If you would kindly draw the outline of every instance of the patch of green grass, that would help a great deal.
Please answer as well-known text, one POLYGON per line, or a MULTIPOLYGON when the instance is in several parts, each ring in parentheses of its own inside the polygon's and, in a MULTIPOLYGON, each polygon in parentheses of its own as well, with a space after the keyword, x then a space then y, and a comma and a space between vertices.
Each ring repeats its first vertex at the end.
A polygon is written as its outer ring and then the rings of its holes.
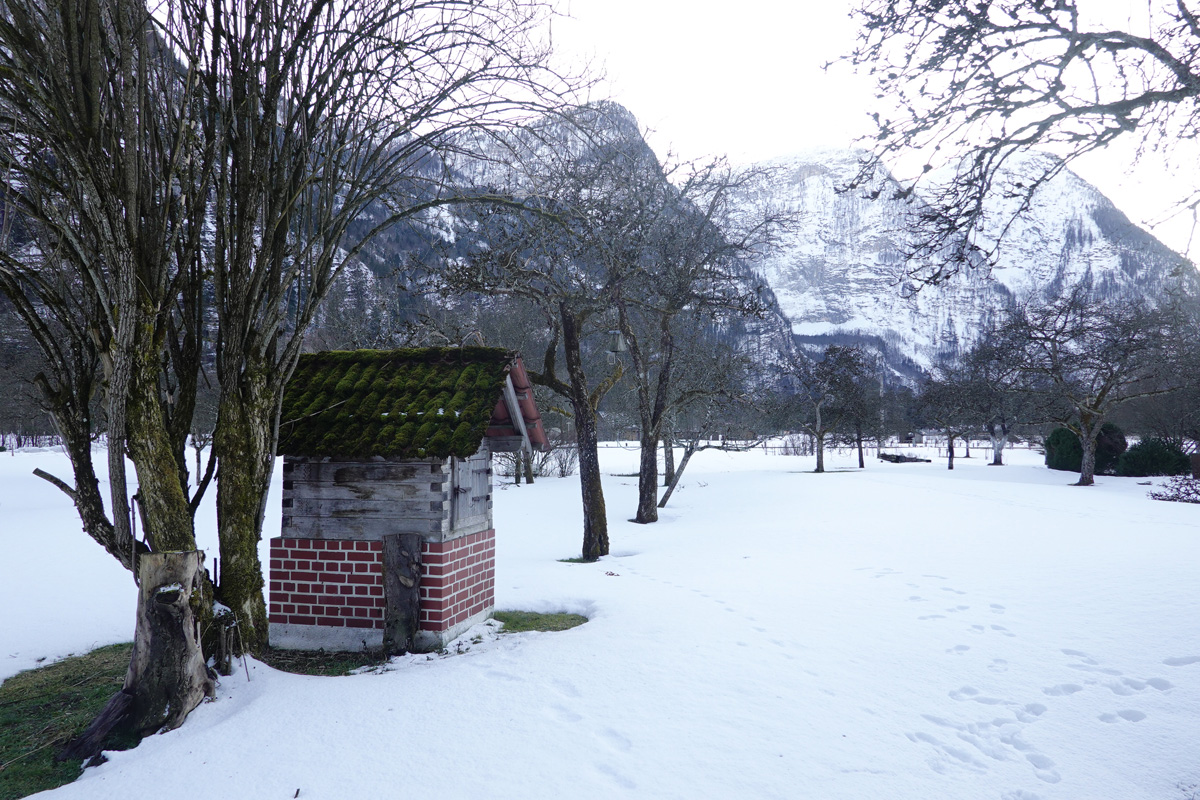
POLYGON ((296 674, 319 676, 345 676, 362 667, 378 665, 387 660, 380 652, 367 650, 354 652, 346 652, 306 651, 271 648, 257 656, 262 661, 275 669, 296 674))
POLYGON ((581 557, 574 557, 559 559, 557 560, 561 563, 595 563, 595 559, 590 561, 581 557))
POLYGON ((517 611, 494 612, 494 618, 504 623, 503 633, 514 633, 534 631, 540 631, 549 632, 566 630, 583 624, 588 621, 586 617, 577 614, 561 613, 540 614, 540 613, 517 611))
MULTIPOLYGON (((130 660, 132 643, 109 646, 13 676, 0 685, 0 800, 12 800, 73 782, 81 773, 80 761, 55 762, 55 757, 65 744, 80 734, 103 708, 111 696, 121 689, 130 660)), ((113 744, 129 747, 137 742, 106 743, 107 749, 114 749, 113 744)))

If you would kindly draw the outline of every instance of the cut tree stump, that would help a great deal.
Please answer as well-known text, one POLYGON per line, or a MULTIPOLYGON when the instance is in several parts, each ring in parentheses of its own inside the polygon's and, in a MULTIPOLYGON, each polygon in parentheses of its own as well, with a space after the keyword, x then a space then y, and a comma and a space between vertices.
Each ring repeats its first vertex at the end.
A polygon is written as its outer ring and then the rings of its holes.
POLYGON ((392 534, 383 537, 383 578, 385 602, 385 612, 383 642, 387 655, 398 655, 413 651, 416 634, 420 624, 421 534, 392 534))
POLYGON ((200 643, 199 605, 203 602, 203 551, 148 553, 139 558, 140 581, 135 642, 123 688, 115 695, 83 734, 69 745, 60 756, 60 760, 86 758, 97 754, 108 734, 118 729, 139 736, 172 730, 180 726, 192 710, 205 698, 214 696, 214 684, 206 667, 200 643))

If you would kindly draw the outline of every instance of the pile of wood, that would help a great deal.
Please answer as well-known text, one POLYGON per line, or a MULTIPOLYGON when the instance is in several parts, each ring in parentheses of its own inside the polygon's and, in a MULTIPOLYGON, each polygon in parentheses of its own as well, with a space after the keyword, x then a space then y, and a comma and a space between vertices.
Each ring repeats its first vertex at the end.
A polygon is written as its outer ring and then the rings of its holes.
POLYGON ((931 459, 919 458, 920 457, 898 454, 879 453, 877 457, 881 460, 892 463, 932 463, 931 459))

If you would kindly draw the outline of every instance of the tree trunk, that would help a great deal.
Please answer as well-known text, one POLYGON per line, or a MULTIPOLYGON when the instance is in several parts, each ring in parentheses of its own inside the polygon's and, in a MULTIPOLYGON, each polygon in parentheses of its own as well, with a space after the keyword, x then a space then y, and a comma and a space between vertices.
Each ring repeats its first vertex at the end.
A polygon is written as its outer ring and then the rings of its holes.
POLYGON ((664 486, 669 486, 674 482, 675 468, 675 463, 672 432, 668 430, 661 436, 664 455, 664 486))
POLYGON ((532 485, 534 481, 533 457, 531 451, 521 450, 521 459, 524 466, 525 476, 526 483, 532 485))
POLYGON ((860 470, 865 468, 864 448, 863 435, 861 423, 856 423, 855 430, 856 441, 858 456, 858 466, 860 470))
POLYGON ((204 698, 214 696, 214 685, 206 667, 200 644, 200 611, 204 601, 203 551, 152 553, 142 556, 139 563, 140 582, 136 632, 132 656, 123 687, 82 735, 70 744, 60 757, 64 760, 90 757, 99 752, 107 735, 114 730, 127 731, 137 736, 176 729, 204 698))
POLYGON ((383 640, 385 652, 389 655, 399 655, 413 651, 420 620, 421 534, 391 534, 383 538, 383 576, 385 607, 384 635, 383 640))
POLYGON ((674 474, 671 482, 658 505, 659 509, 665 507, 668 501, 677 487, 692 456, 697 450, 695 443, 687 443, 684 448, 684 453, 680 463, 674 474))
POLYGON ((594 410, 590 403, 580 349, 579 322, 565 306, 561 310, 564 354, 569 378, 570 400, 575 419, 584 523, 582 556, 585 561, 594 561, 610 552, 605 503, 598 457, 598 435, 594 410))
POLYGON ((658 442, 658 435, 649 436, 643 435, 640 442, 640 458, 638 487, 639 495, 637 511, 634 521, 643 524, 652 523, 658 521, 658 498, 657 494, 658 484, 657 456, 658 442))
POLYGON ((235 386, 223 386, 218 412, 219 420, 212 445, 218 456, 216 505, 221 559, 221 575, 216 597, 236 614, 243 647, 250 652, 258 652, 267 645, 268 630, 261 563, 258 549, 274 463, 275 428, 278 410, 267 380, 247 369, 235 386))
POLYGON ((947 434, 948 456, 948 470, 954 470, 954 436, 948 432, 947 434))
POLYGON ((993 452, 993 458, 992 465, 999 466, 1003 466, 1002 454, 1006 443, 1007 435, 992 435, 991 441, 993 452))
POLYGON ((181 483, 181 474, 159 399, 159 378, 156 352, 139 352, 130 385, 126 411, 127 449, 136 470, 146 537, 153 551, 182 551, 196 549, 192 514, 185 485, 181 483))
POLYGON ((1075 485, 1082 486, 1094 486, 1094 477, 1096 453, 1096 441, 1101 425, 1092 420, 1084 419, 1081 423, 1078 435, 1082 450, 1081 471, 1079 479, 1075 485))
POLYGON ((816 464, 815 473, 822 473, 825 471, 824 464, 824 445, 825 433, 822 431, 815 434, 815 442, 816 464))

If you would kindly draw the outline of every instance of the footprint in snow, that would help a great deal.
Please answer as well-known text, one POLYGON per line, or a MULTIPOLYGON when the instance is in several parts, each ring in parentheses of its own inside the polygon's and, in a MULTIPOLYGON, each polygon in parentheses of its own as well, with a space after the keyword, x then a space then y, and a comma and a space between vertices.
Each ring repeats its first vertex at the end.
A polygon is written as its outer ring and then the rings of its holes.
POLYGON ((1044 688, 1043 693, 1050 696, 1067 696, 1083 690, 1083 687, 1075 684, 1060 684, 1055 686, 1044 688))
POLYGON ((1145 713, 1135 710, 1122 710, 1114 714, 1107 713, 1099 715, 1098 719, 1103 722, 1111 724, 1123 720, 1131 722, 1139 722, 1147 718, 1145 713))
POLYGON ((1077 657, 1085 664, 1094 666, 1100 663, 1085 653, 1081 651, 1070 649, 1062 649, 1061 652, 1066 655, 1077 657))
POLYGON ((1176 667, 1187 666, 1193 664, 1200 663, 1200 656, 1185 656, 1181 657, 1172 657, 1165 659, 1162 663, 1169 666, 1176 667))
POLYGON ((611 728, 605 728, 601 733, 601 737, 611 746, 618 750, 625 752, 631 751, 633 746, 631 740, 619 732, 611 728))
POLYGON ((1122 696, 1130 696, 1137 692, 1143 691, 1148 685, 1146 682, 1123 678, 1119 681, 1115 681, 1105 684, 1113 693, 1122 696))

